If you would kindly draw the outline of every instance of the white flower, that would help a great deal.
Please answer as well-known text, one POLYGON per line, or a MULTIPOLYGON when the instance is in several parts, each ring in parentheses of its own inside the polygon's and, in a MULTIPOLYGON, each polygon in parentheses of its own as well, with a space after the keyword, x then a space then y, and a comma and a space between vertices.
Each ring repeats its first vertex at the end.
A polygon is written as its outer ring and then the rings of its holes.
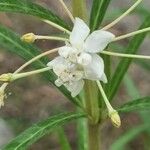
POLYGON ((115 36, 111 33, 106 31, 100 30, 95 31, 90 34, 90 30, 88 26, 84 23, 84 21, 78 18, 76 18, 75 21, 75 23, 72 31, 70 35, 70 45, 68 44, 65 46, 59 49, 59 55, 69 60, 70 62, 78 64, 82 66, 84 71, 84 78, 92 80, 101 80, 106 83, 107 81, 106 74, 105 76, 104 69, 104 64, 102 59, 99 55, 95 54, 98 53, 105 49, 110 42, 112 41, 115 36))
POLYGON ((64 85, 71 93, 72 97, 74 97, 79 94, 82 89, 84 85, 83 76, 83 71, 76 67, 79 67, 75 64, 73 64, 69 62, 64 58, 60 56, 59 56, 57 57, 53 60, 47 64, 50 68, 51 70, 52 68, 54 72, 58 77, 58 78, 55 82, 55 83, 58 87, 62 85, 64 85))
POLYGON ((58 87, 62 85, 63 85, 70 91, 72 96, 74 97, 79 94, 82 89, 84 85, 84 79, 95 80, 100 80, 104 82, 105 83, 107 83, 107 78, 104 72, 104 63, 102 58, 97 54, 95 53, 101 52, 112 40, 115 36, 111 33, 106 31, 98 30, 90 34, 90 30, 88 26, 81 19, 77 18, 76 17, 74 27, 70 35, 70 42, 65 44, 67 45, 65 46, 60 48, 58 52, 60 56, 56 57, 55 59, 51 61, 47 64, 54 72, 57 76, 58 78, 55 82, 55 83, 58 87))

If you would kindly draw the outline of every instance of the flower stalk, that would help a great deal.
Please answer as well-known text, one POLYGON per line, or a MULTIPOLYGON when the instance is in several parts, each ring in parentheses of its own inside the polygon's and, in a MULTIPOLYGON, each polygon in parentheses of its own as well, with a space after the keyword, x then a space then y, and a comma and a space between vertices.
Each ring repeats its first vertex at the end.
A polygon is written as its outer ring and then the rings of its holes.
POLYGON ((117 111, 113 108, 109 102, 109 101, 106 95, 100 82, 101 81, 96 81, 98 87, 101 93, 105 103, 108 111, 108 115, 110 118, 113 125, 118 128, 121 126, 121 122, 120 117, 117 111))
POLYGON ((36 36, 35 39, 38 40, 50 40, 61 41, 65 41, 63 42, 70 41, 66 38, 54 36, 46 36, 38 35, 34 35, 36 36))
POLYGON ((44 67, 46 68, 39 69, 32 71, 21 73, 16 74, 12 74, 12 76, 11 81, 17 80, 18 79, 26 77, 37 74, 45 72, 50 70, 50 68, 48 67, 44 67))
POLYGON ((36 41, 34 40, 50 40, 61 41, 65 41, 65 42, 69 40, 66 38, 54 36, 50 36, 36 35, 33 33, 26 33, 28 34, 24 34, 21 38, 21 40, 28 43, 32 43, 36 41))
POLYGON ((126 54, 114 52, 107 51, 104 51, 100 52, 101 54, 113 56, 120 57, 132 58, 141 59, 150 59, 150 56, 139 55, 131 54, 126 54))
POLYGON ((132 32, 121 36, 119 36, 113 39, 113 43, 115 41, 118 41, 132 36, 146 32, 150 31, 150 27, 148 27, 146 28, 132 32))
POLYGON ((26 67, 35 61, 43 57, 52 53, 56 53, 60 47, 57 48, 53 49, 52 49, 38 55, 33 58, 24 64, 15 71, 14 74, 18 73, 24 69, 26 67))
POLYGON ((59 0, 60 3, 68 15, 72 22, 74 22, 74 18, 72 14, 68 8, 67 7, 63 0, 59 0))
POLYGON ((53 27, 54 27, 60 30, 61 31, 66 32, 64 33, 70 34, 70 31, 60 26, 59 25, 52 22, 48 20, 44 20, 44 18, 42 21, 53 27))
MULTIPOLYGON (((54 53, 58 51, 58 48, 54 48, 56 49, 52 49, 38 55, 27 62, 20 67, 12 74, 13 76, 19 73, 20 72, 26 67, 35 61, 49 54, 54 53)), ((5 95, 4 97, 5 93, 4 92, 9 83, 10 82, 6 82, 5 84, 4 82, 0 88, 0 106, 3 106, 4 105, 4 101, 3 103, 4 99, 5 95)))
POLYGON ((141 4, 142 0, 137 0, 134 5, 131 6, 128 10, 115 20, 106 26, 101 29, 102 30, 107 30, 114 26, 115 25, 121 20, 125 17, 139 5, 140 2, 141 4))

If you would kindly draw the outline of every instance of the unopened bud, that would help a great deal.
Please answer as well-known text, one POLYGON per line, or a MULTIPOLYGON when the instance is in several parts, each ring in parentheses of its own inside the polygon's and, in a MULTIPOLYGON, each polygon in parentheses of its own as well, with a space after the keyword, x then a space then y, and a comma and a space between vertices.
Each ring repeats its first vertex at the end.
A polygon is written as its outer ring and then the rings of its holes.
POLYGON ((36 39, 36 35, 32 33, 28 33, 24 35, 21 37, 22 42, 23 41, 29 43, 33 43, 36 39))
POLYGON ((113 111, 109 113, 109 116, 113 125, 118 128, 121 126, 121 120, 119 115, 117 111, 115 110, 113 110, 113 111))
POLYGON ((4 89, 2 85, 0 88, 0 109, 3 105, 4 107, 4 103, 5 93, 4 91, 5 87, 4 89))
POLYGON ((4 74, 0 75, 0 81, 5 82, 10 82, 12 79, 13 74, 11 73, 6 73, 8 74, 4 74))

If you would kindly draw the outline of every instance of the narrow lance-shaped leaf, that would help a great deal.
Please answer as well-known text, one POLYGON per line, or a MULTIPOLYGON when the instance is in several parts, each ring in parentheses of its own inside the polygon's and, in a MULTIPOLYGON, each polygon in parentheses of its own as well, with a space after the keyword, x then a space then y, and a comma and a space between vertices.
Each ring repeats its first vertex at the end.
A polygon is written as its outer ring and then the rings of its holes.
MULTIPOLYGON (((36 47, 32 45, 21 41, 19 36, 17 35, 7 28, 1 25, 0 26, 0 46, 5 48, 5 49, 10 51, 11 52, 20 56, 27 61, 28 60, 34 57, 39 54, 40 54, 40 50, 36 47)), ((43 73, 44 77, 54 85, 55 85, 54 82, 56 79, 56 77, 54 73, 50 70, 51 71, 43 73)), ((59 87, 59 90, 71 101, 77 105, 78 104, 76 100, 73 98, 71 96, 67 89, 63 87, 59 87)), ((40 60, 34 63, 34 67, 38 68, 45 67, 48 61, 49 60, 45 58, 40 60)))
POLYGON ((140 94, 134 82, 131 77, 127 72, 126 75, 124 77, 123 82, 125 86, 127 94, 133 99, 137 99, 140 98, 140 94))
POLYGON ((61 150, 71 150, 71 147, 67 136, 66 135, 65 131, 64 131, 63 127, 59 127, 58 129, 57 127, 57 132, 59 141, 61 148, 61 150))
MULTIPOLYGON (((111 86, 110 90, 111 89, 109 97, 109 98, 111 101, 117 91, 122 80, 130 65, 133 59, 126 58, 122 58, 117 67, 117 69, 116 69, 114 74, 111 80, 111 86)), ((143 41, 147 34, 148 33, 143 33, 138 35, 137 35, 133 37, 133 38, 129 44, 125 52, 125 53, 134 54, 138 51, 138 49, 143 41)), ((145 28, 150 26, 150 14, 144 21, 140 28, 140 29, 145 28)))
POLYGON ((70 121, 76 119, 83 117, 84 117, 84 115, 79 113, 63 113, 49 118, 44 121, 41 122, 34 125, 26 130, 21 134, 14 139, 3 148, 1 149, 4 150, 25 150, 31 145, 45 135, 53 131, 56 127, 61 126, 70 121))
POLYGON ((135 99, 137 100, 132 100, 129 102, 121 106, 118 110, 120 112, 125 113, 126 112, 139 111, 144 110, 142 111, 149 110, 150 108, 150 97, 143 97, 145 98, 135 99))
POLYGON ((100 25, 104 17, 108 6, 111 0, 93 0, 92 8, 91 12, 90 21, 90 27, 91 31, 93 31, 99 28, 100 25))
POLYGON ((26 14, 38 17, 42 19, 45 19, 50 21, 64 28, 69 30, 70 28, 66 23, 55 14, 53 13, 49 10, 37 4, 30 2, 32 1, 26 0, 0 0, 0 11, 9 12, 13 12, 11 13, 15 12, 19 13, 26 14))
MULTIPOLYGON (((131 78, 129 74, 126 74, 124 78, 124 83, 126 87, 128 95, 133 99, 138 99, 140 96, 140 94, 134 82, 131 78)), ((143 123, 143 124, 148 123, 150 122, 149 116, 150 114, 149 107, 149 103, 148 106, 147 106, 143 108, 137 108, 140 110, 144 110, 142 111, 138 111, 139 116, 140 116, 143 123)), ((149 136, 150 134, 150 128, 148 128, 146 132, 149 136)), ((146 141, 150 141, 150 137, 148 136, 146 140, 146 141)), ((141 101, 142 103, 145 101, 141 101)), ((150 99, 149 99, 148 104, 150 100, 150 99)), ((146 103, 145 105, 147 105, 146 103)))

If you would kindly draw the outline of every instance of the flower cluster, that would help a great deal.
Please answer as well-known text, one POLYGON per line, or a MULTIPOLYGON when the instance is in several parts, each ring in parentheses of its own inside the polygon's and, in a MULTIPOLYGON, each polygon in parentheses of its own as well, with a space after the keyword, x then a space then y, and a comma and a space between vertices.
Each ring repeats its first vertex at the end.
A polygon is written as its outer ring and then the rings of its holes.
POLYGON ((104 82, 105 83, 107 83, 107 78, 104 72, 104 64, 103 59, 96 53, 98 53, 104 50, 109 43, 115 38, 115 35, 107 31, 99 30, 95 31, 90 34, 90 30, 88 26, 84 23, 84 21, 79 18, 75 18, 74 26, 72 31, 70 34, 69 42, 66 42, 66 45, 58 49, 59 56, 58 56, 47 64, 55 73, 58 77, 58 78, 55 82, 56 85, 59 86, 63 85, 70 91, 72 96, 74 97, 79 94, 79 93, 82 89, 84 85, 84 79, 95 80, 100 80, 104 82))

